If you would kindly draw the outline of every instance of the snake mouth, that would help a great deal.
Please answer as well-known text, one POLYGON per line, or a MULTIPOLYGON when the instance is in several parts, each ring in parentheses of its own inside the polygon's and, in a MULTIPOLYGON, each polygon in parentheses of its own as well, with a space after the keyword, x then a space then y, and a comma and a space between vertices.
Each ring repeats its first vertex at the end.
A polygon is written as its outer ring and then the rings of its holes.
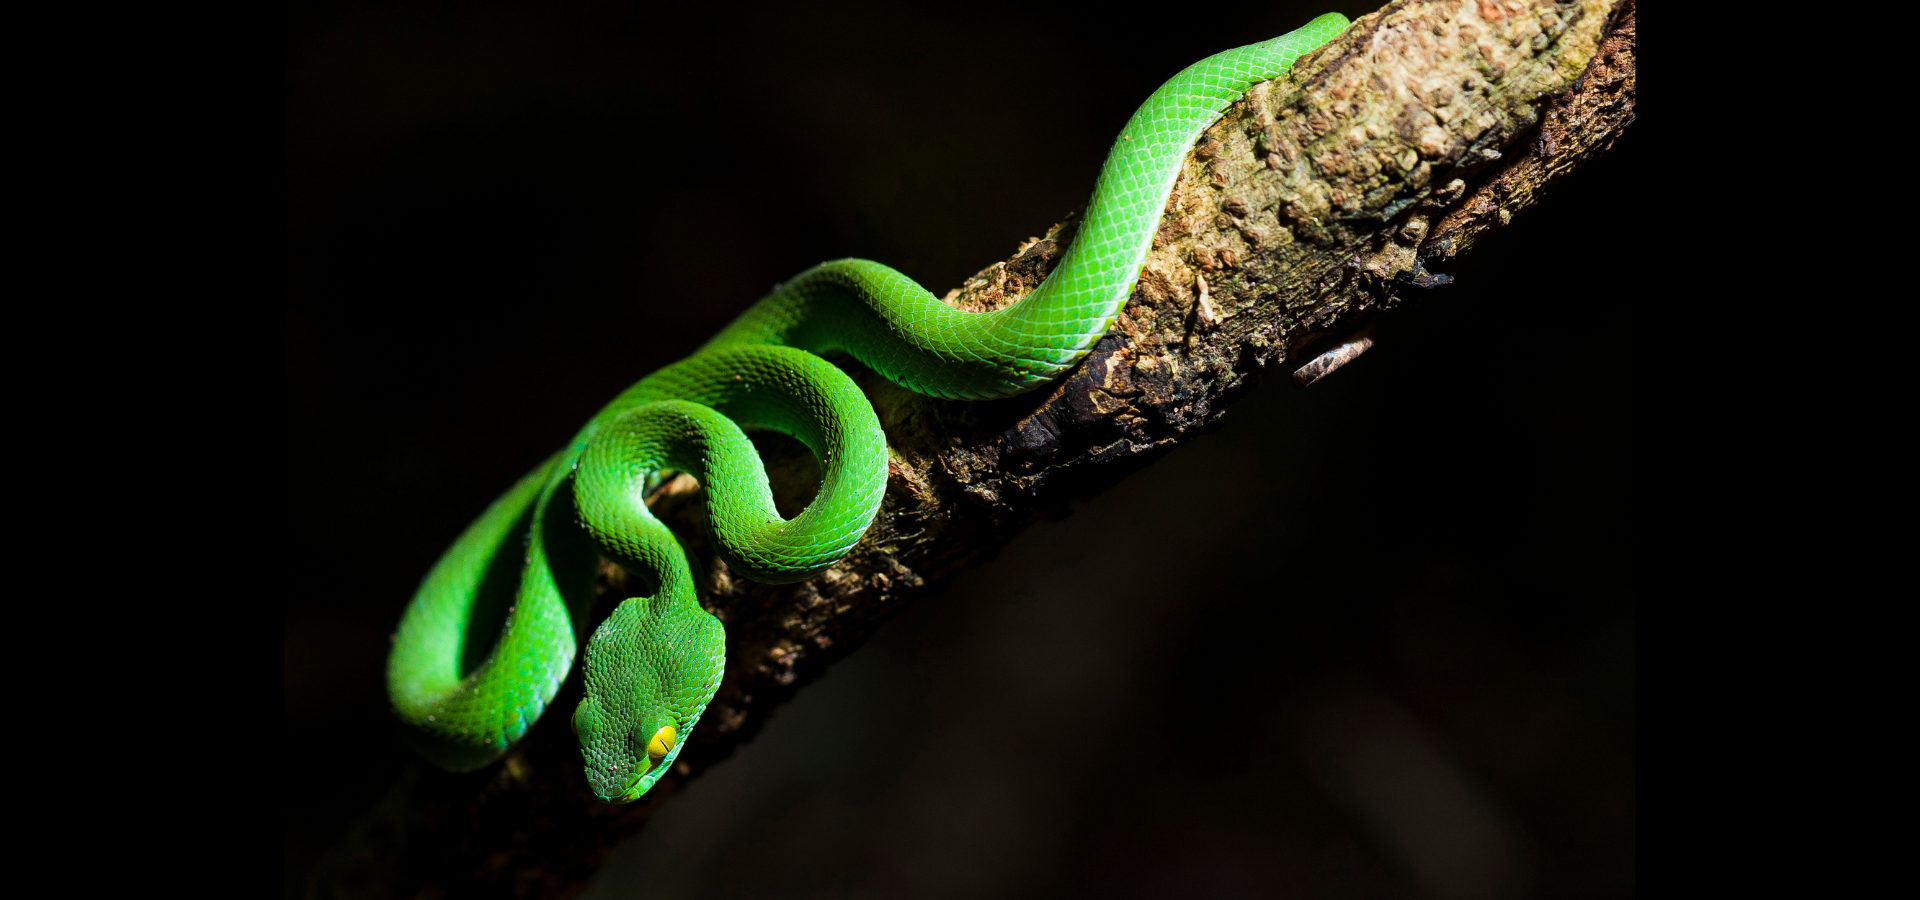
POLYGON ((635 771, 629 775, 621 791, 613 797, 603 797, 605 802, 616 805, 622 805, 632 803, 640 799, 653 785, 664 772, 656 773, 655 777, 650 779, 642 776, 647 770, 643 769, 635 771))
POLYGON ((667 761, 651 757, 642 757, 639 765, 632 769, 626 777, 619 792, 612 796, 602 796, 603 800, 611 804, 622 805, 634 802, 647 792, 659 778, 664 776, 667 761), (651 774, 651 778, 645 777, 651 774))
POLYGON ((615 804, 624 804, 636 801, 645 791, 648 786, 643 776, 650 765, 645 768, 637 768, 629 772, 624 781, 619 792, 613 796, 603 798, 607 802, 615 804))

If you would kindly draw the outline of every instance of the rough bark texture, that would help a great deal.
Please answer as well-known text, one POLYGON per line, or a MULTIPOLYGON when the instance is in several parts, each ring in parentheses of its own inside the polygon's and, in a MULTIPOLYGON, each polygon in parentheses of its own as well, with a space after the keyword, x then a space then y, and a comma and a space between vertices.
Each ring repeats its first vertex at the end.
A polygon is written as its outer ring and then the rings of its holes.
MULTIPOLYGON (((864 542, 836 568, 804 584, 773 587, 737 580, 718 561, 709 563, 710 609, 727 624, 730 650, 725 681, 675 770, 639 803, 619 808, 597 802, 586 788, 571 734, 560 717, 548 716, 502 764, 457 777, 416 765, 324 861, 309 884, 309 896, 560 896, 582 889, 615 845, 639 830, 688 781, 750 739, 773 711, 830 663, 857 648, 887 618, 1031 523, 1108 484, 1216 421, 1226 403, 1269 366, 1339 346, 1413 291, 1446 283, 1423 264, 1456 255, 1539 200, 1545 187, 1603 151, 1635 117, 1634 0, 1400 0, 1358 21, 1341 39, 1301 61, 1288 77, 1256 88, 1207 131, 1184 165, 1136 291, 1117 326, 1076 370, 1049 390, 1009 400, 973 404, 920 398, 849 365, 879 411, 894 451, 886 502, 864 542)), ((946 298, 964 309, 990 309, 1015 302, 1043 279, 1073 236, 1072 219, 973 277, 946 298)), ((769 438, 761 443, 782 504, 790 514, 808 498, 818 471, 795 442, 769 438)), ((698 487, 683 477, 663 486, 654 507, 703 553, 698 487)), ((624 574, 608 566, 601 615, 623 596, 624 574)), ((579 696, 576 675, 552 707, 570 710, 579 696)))

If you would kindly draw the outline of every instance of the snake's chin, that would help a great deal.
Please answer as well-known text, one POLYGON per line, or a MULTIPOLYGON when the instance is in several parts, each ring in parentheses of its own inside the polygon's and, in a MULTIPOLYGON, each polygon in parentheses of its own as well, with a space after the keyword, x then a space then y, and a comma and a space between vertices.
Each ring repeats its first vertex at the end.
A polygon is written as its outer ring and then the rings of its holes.
POLYGON ((665 766, 658 766, 644 775, 635 776, 630 768, 624 790, 604 791, 597 786, 593 788, 595 795, 604 802, 615 805, 623 805, 632 803, 640 799, 664 773, 665 766))
POLYGON ((623 805, 637 801, 646 791, 646 787, 637 787, 623 792, 607 793, 597 790, 593 791, 597 798, 603 802, 615 805, 623 805))

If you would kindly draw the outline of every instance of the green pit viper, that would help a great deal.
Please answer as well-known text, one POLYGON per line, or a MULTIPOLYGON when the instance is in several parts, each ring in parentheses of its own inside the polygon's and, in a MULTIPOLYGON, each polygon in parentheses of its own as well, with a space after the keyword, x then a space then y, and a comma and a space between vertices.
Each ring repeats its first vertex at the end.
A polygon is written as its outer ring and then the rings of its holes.
POLYGON ((1043 283, 1016 304, 989 313, 960 312, 892 268, 857 258, 824 263, 779 286, 689 357, 643 378, 602 409, 559 451, 520 480, 463 532, 427 574, 403 615, 388 659, 388 694, 408 743, 446 770, 471 771, 498 759, 538 720, 569 674, 593 601, 599 556, 636 573, 653 594, 622 600, 586 642, 583 698, 571 716, 590 788, 604 801, 633 802, 670 768, 721 681, 725 652, 724 626, 698 603, 695 566, 671 531, 650 513, 643 497, 670 472, 688 473, 704 485, 715 552, 735 574, 768 583, 796 583, 833 565, 859 542, 879 510, 888 470, 888 446, 876 413, 850 377, 819 354, 845 353, 901 387, 940 398, 983 399, 1017 394, 1050 382, 1077 363, 1107 332, 1133 289, 1183 160, 1200 134, 1253 85, 1283 75, 1296 59, 1328 42, 1350 23, 1329 13, 1286 35, 1204 58, 1164 84, 1135 112, 1112 147, 1073 243, 1043 283), (782 431, 806 445, 821 463, 822 480, 814 499, 792 520, 777 513, 765 471, 746 431, 782 431), (483 596, 512 597, 498 635, 473 626, 483 596), (483 656, 471 642, 492 642, 483 656))

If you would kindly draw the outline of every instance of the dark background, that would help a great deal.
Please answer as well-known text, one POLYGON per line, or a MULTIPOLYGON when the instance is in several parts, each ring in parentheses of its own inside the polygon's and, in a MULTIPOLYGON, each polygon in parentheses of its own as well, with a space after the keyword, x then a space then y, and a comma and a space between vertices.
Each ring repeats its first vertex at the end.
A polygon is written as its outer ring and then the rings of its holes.
MULTIPOLYGON (((1634 886, 1634 394, 1630 299, 1645 290, 1639 151, 1632 135, 1448 271, 1459 279, 1386 317, 1375 350, 1307 392, 1291 389, 1280 370, 1229 413, 1224 426, 1015 543, 898 619, 778 714, 754 742, 695 782, 614 857, 590 896, 1626 896, 1634 886), (1145 564, 1109 550, 1121 530, 1163 538, 1167 559, 1145 564)), ((713 11, 582 4, 537 10, 471 4, 291 6, 286 29, 286 527, 317 563, 288 576, 284 756, 311 780, 285 813, 289 885, 408 761, 388 731, 381 676, 388 635, 415 583, 461 526, 623 386, 686 353, 779 280, 828 257, 885 260, 940 294, 1083 203, 1106 147, 1135 104, 1181 66, 1221 49, 1277 35, 1332 7, 1357 17, 1369 7, 1319 2, 1231 10, 1184 6, 1149 24, 1085 10, 966 4, 950 10, 730 5, 713 11)))

